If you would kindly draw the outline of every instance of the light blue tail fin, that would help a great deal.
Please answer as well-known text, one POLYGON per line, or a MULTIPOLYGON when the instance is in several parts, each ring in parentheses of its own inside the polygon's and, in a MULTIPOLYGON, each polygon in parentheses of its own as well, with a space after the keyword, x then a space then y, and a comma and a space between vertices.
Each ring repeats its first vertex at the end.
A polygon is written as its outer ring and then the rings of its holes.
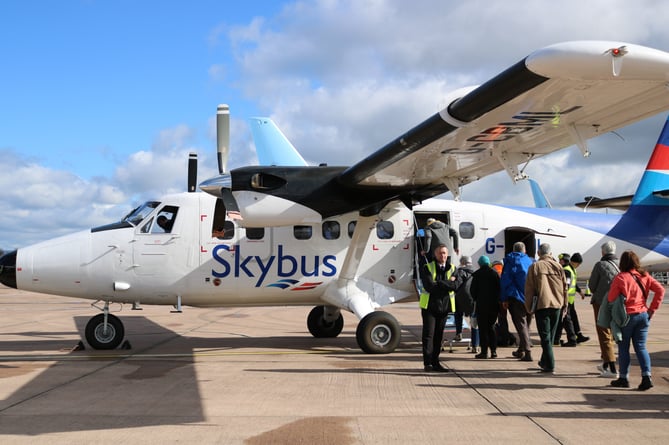
POLYGON ((536 209, 537 208, 551 208, 551 205, 542 190, 538 183, 532 179, 528 179, 531 189, 536 209))
POLYGON ((269 166, 273 165, 280 166, 307 166, 308 164, 292 144, 270 118, 258 117, 249 119, 251 129, 256 148, 259 164, 269 166))

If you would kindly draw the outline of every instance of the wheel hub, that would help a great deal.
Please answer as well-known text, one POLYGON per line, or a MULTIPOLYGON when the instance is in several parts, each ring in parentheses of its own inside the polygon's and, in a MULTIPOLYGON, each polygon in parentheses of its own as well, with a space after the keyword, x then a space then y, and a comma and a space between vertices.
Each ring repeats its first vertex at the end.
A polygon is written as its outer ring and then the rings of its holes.
POLYGON ((96 340, 102 343, 108 343, 114 339, 116 332, 114 328, 111 323, 107 323, 106 328, 104 323, 100 323, 95 329, 94 333, 96 340))
POLYGON ((383 346, 387 345, 390 341, 392 337, 392 332, 390 328, 386 325, 377 325, 372 329, 371 334, 371 339, 374 344, 379 346, 383 346))

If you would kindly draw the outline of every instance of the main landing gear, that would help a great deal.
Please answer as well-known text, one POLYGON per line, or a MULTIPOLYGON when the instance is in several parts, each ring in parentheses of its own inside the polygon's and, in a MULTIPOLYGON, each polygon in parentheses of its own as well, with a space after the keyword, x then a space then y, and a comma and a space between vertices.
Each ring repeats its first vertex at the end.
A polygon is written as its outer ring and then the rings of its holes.
MULTIPOLYGON (((400 324, 391 314, 381 311, 376 311, 368 314, 360 320, 356 332, 356 339, 359 346, 366 354, 380 354, 391 353, 399 346, 401 334, 400 324)), ((311 311, 307 319, 307 325, 310 332, 315 338, 330 338, 338 336, 343 328, 343 316, 338 308, 327 306, 316 306, 311 311)))
POLYGON ((103 313, 92 317, 87 324, 85 330, 85 336, 88 343, 93 349, 109 350, 117 348, 121 343, 124 337, 124 328, 123 324, 119 318, 109 313, 109 302, 105 302, 104 308, 102 308, 103 313))

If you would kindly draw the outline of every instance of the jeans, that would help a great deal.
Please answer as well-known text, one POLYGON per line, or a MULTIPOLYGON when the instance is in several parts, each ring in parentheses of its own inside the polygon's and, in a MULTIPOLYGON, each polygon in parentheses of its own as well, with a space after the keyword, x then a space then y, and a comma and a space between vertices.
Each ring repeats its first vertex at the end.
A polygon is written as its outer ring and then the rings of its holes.
POLYGON ((618 344, 619 366, 620 366, 619 373, 620 377, 627 379, 629 375, 630 363, 630 342, 632 342, 638 362, 640 366, 642 376, 651 376, 651 363, 650 356, 646 348, 646 343, 649 325, 649 320, 647 312, 643 312, 629 315, 629 322, 622 329, 622 341, 618 344))
POLYGON ((542 368, 549 370, 554 370, 555 364, 553 349, 553 341, 561 313, 561 309, 555 308, 546 308, 535 311, 535 319, 538 333, 541 341, 542 353, 540 361, 542 368))

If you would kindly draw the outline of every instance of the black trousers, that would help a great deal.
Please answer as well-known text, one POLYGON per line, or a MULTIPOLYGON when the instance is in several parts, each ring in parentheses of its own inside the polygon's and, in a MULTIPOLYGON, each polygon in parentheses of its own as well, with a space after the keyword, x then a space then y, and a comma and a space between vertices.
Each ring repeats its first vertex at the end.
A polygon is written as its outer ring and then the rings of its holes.
POLYGON ((489 348, 491 352, 495 352, 497 348, 497 338, 494 327, 498 317, 498 312, 493 310, 479 310, 477 315, 479 330, 481 353, 487 353, 489 348))
POLYGON ((433 315, 425 309, 421 309, 421 314, 423 323, 422 332, 422 348, 424 365, 435 365, 439 364, 439 357, 441 350, 443 338, 443 332, 447 318, 447 314, 442 317, 437 317, 433 315))

